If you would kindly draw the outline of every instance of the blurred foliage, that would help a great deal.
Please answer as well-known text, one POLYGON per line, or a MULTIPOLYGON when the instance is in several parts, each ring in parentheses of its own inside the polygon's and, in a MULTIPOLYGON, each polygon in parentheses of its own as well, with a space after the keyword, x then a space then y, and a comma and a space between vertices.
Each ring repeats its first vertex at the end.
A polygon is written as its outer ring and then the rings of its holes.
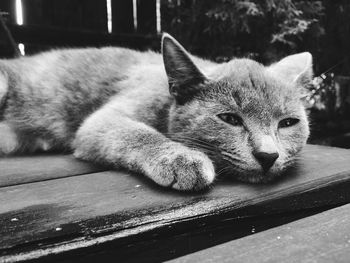
POLYGON ((307 98, 308 106, 309 108, 313 108, 319 111, 325 111, 329 114, 326 115, 332 115, 333 111, 335 107, 336 93, 335 87, 334 74, 330 72, 330 74, 314 78, 311 86, 310 84, 310 91, 307 98))
POLYGON ((306 99, 306 104, 309 114, 309 118, 311 122, 311 132, 312 130, 310 141, 312 143, 329 145, 350 148, 350 121, 349 117, 350 111, 350 77, 346 76, 335 76, 334 73, 328 73, 314 78, 313 85, 309 86, 310 91, 309 95, 306 99))
POLYGON ((317 50, 314 54, 317 58, 317 66, 319 65, 321 71, 343 61, 343 63, 333 70, 336 75, 350 75, 350 4, 350 0, 323 0, 323 4, 325 12, 325 16, 320 20, 325 30, 325 35, 319 43, 311 38, 303 40, 319 46, 317 50))
POLYGON ((187 47, 194 53, 221 61, 227 60, 234 56, 248 56, 264 62, 275 60, 289 53, 299 51, 303 39, 308 35, 313 39, 319 39, 325 31, 319 22, 324 13, 324 9, 321 1, 264 0, 166 0, 162 7, 165 14, 162 18, 163 22, 162 28, 166 31, 175 35, 187 47))

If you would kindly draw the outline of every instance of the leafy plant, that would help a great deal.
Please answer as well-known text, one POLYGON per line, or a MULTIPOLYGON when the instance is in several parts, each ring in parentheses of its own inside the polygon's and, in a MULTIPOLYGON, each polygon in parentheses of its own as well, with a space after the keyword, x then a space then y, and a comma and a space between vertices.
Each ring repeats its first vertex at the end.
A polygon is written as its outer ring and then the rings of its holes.
POLYGON ((302 39, 308 33, 319 38, 324 30, 318 21, 323 14, 323 6, 321 1, 264 0, 180 0, 166 0, 163 5, 166 13, 163 25, 164 30, 174 34, 187 46, 194 52, 200 55, 206 55, 217 60, 226 60, 234 56, 248 56, 265 61, 274 60, 288 53, 298 50, 302 44, 302 39))

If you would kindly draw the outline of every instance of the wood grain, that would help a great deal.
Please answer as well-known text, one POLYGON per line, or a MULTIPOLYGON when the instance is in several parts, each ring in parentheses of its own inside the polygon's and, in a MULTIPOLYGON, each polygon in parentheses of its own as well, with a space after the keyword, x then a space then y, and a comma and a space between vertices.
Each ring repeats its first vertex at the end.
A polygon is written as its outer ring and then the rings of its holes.
POLYGON ((346 205, 341 207, 329 210, 325 212, 278 227, 247 237, 228 242, 205 250, 169 261, 175 263, 208 262, 250 262, 252 263, 257 262, 261 263, 266 262, 327 262, 349 262, 350 254, 350 205, 346 205))
POLYGON ((65 177, 91 173, 107 170, 106 169, 89 163, 80 161, 75 159, 69 155, 35 155, 37 156, 23 157, 0 158, 0 189, 2 187, 26 183, 28 183, 65 177))
MULTIPOLYGON (((0 251, 1 259, 11 261, 46 257, 50 255, 63 255, 76 250, 85 253, 87 249, 100 247, 113 242, 113 248, 116 252, 121 244, 131 244, 145 233, 167 233, 170 226, 174 234, 198 227, 209 222, 219 223, 226 219, 253 217, 337 204, 347 203, 350 199, 350 150, 308 145, 303 153, 298 166, 293 169, 282 179, 267 185, 250 185, 228 180, 219 181, 211 191, 199 193, 185 194, 158 187, 141 176, 120 172, 109 171, 0 188, 0 251)), ((24 160, 18 159, 18 165, 24 160)))

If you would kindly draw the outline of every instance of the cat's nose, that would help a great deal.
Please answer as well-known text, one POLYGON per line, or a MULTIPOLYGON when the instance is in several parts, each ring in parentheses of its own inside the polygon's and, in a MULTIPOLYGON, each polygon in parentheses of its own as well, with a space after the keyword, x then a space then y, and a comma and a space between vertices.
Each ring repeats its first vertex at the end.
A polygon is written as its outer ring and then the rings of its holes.
POLYGON ((253 152, 254 157, 256 158, 262 167, 265 173, 266 172, 267 172, 275 162, 279 155, 277 152, 270 153, 266 152, 261 152, 253 152))

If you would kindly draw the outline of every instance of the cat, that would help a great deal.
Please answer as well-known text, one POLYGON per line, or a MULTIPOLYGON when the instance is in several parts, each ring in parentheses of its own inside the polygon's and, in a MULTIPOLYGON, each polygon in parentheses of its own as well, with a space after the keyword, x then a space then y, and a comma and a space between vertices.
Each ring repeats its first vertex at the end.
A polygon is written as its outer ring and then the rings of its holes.
POLYGON ((267 67, 249 59, 234 59, 226 63, 219 64, 190 55, 171 35, 164 33, 162 39, 162 54, 150 51, 144 52, 115 47, 54 50, 27 57, 0 61, 0 155, 5 156, 18 153, 29 153, 37 151, 72 151, 76 158, 112 166, 117 169, 122 168, 145 175, 161 186, 184 191, 204 190, 214 182, 217 175, 226 174, 243 181, 253 183, 268 182, 282 175, 287 168, 291 166, 306 142, 309 134, 308 119, 303 104, 306 87, 312 79, 312 55, 307 52, 291 55, 267 67))

